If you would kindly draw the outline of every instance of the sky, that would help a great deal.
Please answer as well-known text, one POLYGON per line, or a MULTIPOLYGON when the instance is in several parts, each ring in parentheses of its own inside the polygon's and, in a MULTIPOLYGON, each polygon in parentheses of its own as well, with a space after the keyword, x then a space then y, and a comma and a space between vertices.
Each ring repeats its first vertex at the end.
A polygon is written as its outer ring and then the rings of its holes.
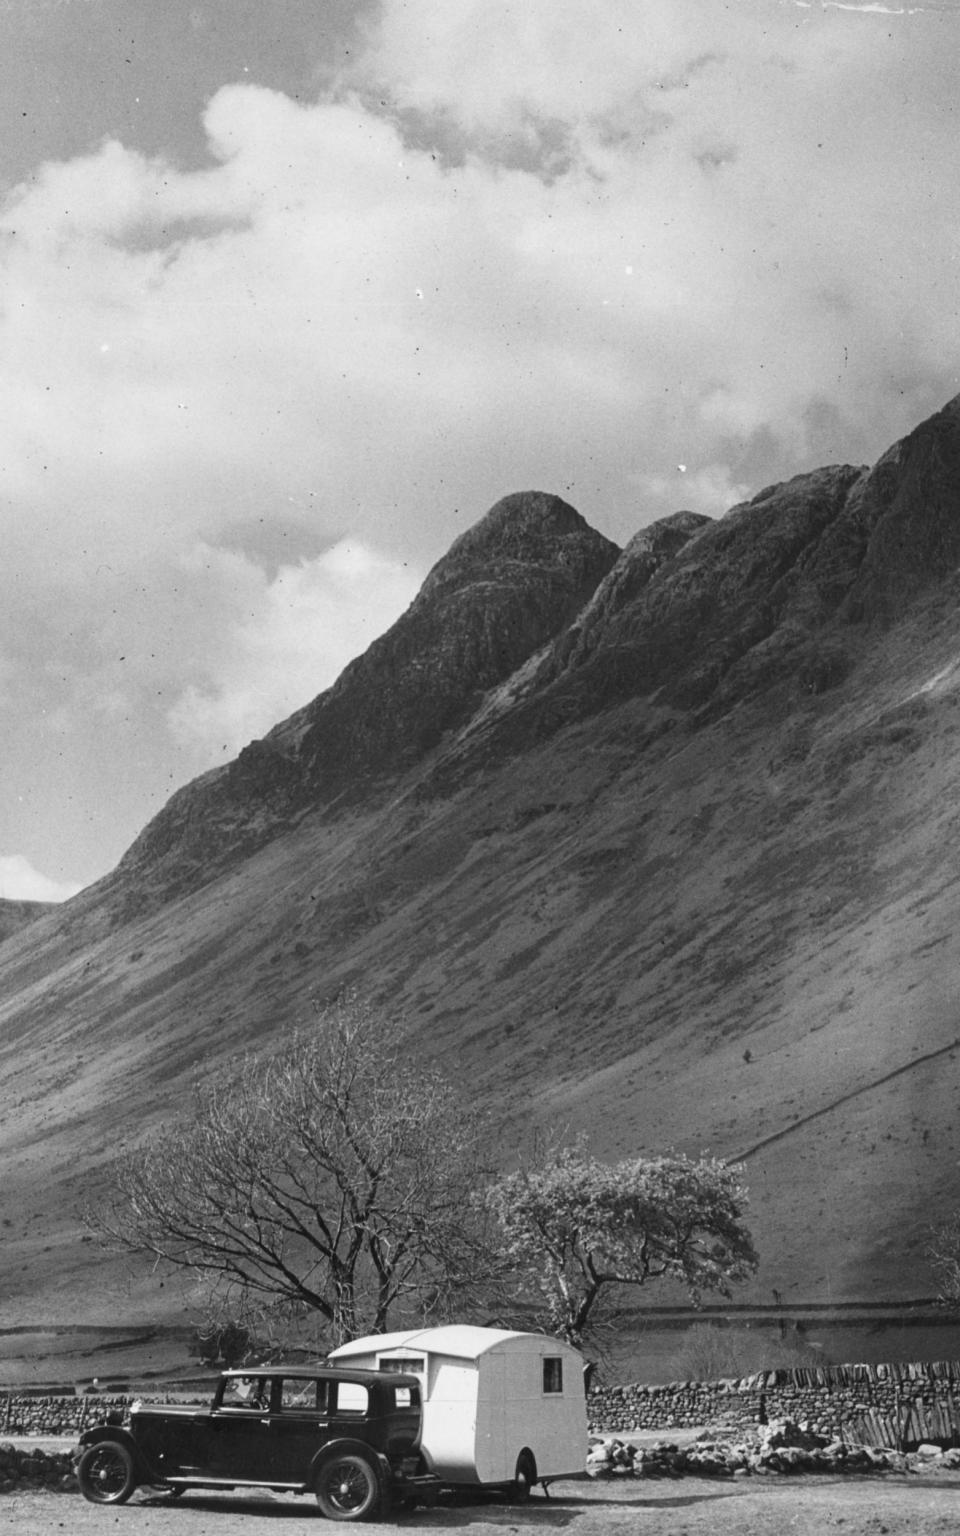
POLYGON ((153 0, 0 0, 0 897, 58 901, 107 872, 172 792, 313 698, 409 605, 431 564, 501 496, 528 488, 558 493, 619 545, 651 520, 685 507, 717 516, 769 483, 828 462, 867 463, 960 390, 960 0, 915 4, 819 0, 153 0))

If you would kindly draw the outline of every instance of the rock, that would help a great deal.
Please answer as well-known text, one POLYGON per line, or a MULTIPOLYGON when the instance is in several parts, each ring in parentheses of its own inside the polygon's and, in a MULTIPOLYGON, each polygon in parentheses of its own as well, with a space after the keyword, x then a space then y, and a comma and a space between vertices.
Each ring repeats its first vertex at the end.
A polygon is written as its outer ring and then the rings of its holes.
POLYGON ((936 1444, 928 1443, 922 1443, 917 1446, 915 1454, 919 1460, 929 1462, 940 1461, 943 1455, 942 1448, 936 1444))
MULTIPOLYGON (((902 613, 921 589, 934 583, 957 567, 960 551, 960 395, 886 452, 858 489, 837 532, 855 557, 859 555, 856 572, 844 601, 844 616, 855 621, 888 621, 902 613)), ((826 562, 836 554, 836 545, 821 552, 826 562)))
POLYGON ((776 1420, 762 1427, 759 1441, 764 1449, 791 1448, 811 1449, 824 1447, 827 1443, 826 1439, 812 1431, 808 1425, 800 1425, 788 1420, 776 1420))
POLYGON ((611 1438, 590 1441, 586 1461, 586 1469, 589 1476, 596 1478, 610 1474, 615 1441, 611 1438))
POLYGON ((542 709, 563 697, 566 718, 573 710, 585 716, 621 697, 658 694, 663 702, 688 710, 703 705, 750 652, 758 652, 748 673, 741 671, 735 688, 741 693, 790 669, 788 657, 810 638, 812 624, 823 621, 822 604, 811 602, 801 571, 821 537, 842 512, 852 487, 864 473, 861 467, 833 466, 770 488, 679 542, 651 570, 645 555, 642 580, 630 579, 631 545, 596 592, 574 644, 563 636, 544 666, 542 709))
POLYGON ((567 671, 585 665, 597 649, 605 644, 605 636, 610 625, 637 600, 662 566, 712 522, 706 515, 682 512, 658 521, 643 529, 631 539, 576 620, 555 643, 538 676, 538 683, 541 687, 567 671))

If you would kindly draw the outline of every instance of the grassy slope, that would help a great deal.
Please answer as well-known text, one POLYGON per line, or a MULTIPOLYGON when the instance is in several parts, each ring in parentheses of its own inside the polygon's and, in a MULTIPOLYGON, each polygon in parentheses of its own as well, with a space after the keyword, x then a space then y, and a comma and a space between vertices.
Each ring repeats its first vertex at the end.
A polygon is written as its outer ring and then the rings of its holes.
POLYGON ((497 1105, 508 1122, 507 1146, 536 1123, 589 1129, 597 1152, 612 1157, 667 1147, 745 1157, 763 1269, 743 1299, 835 1300, 930 1294, 919 1253, 924 1224, 960 1197, 955 1109, 960 1031, 956 861, 958 684, 953 592, 941 592, 941 606, 888 635, 844 686, 815 699, 782 690, 692 734, 681 725, 638 751, 655 721, 643 701, 624 705, 502 766, 479 770, 446 799, 401 796, 392 807, 327 825, 310 819, 213 885, 109 934, 93 893, 6 941, 0 1006, 4 1256, 0 1327, 39 1321, 118 1321, 182 1316, 182 1297, 118 1273, 82 1235, 76 1211, 97 1194, 104 1164, 119 1142, 187 1105, 192 1078, 309 1014, 308 998, 352 983, 407 1011, 414 1048, 439 1059, 469 1093, 497 1105))

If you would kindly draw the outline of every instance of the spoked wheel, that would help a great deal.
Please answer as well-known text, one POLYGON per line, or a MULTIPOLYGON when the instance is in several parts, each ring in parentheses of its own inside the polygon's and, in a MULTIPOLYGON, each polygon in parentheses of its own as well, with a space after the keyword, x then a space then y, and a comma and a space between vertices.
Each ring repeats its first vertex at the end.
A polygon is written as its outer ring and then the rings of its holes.
POLYGON ((524 1503, 528 1501, 532 1489, 537 1479, 535 1462, 531 1452, 525 1450, 520 1453, 517 1461, 514 1480, 511 1489, 511 1498, 514 1503, 524 1503))
POLYGON ((321 1467, 315 1485, 315 1497, 323 1515, 330 1519, 359 1521, 373 1518, 381 1509, 382 1495, 380 1479, 376 1470, 366 1458, 358 1454, 345 1453, 327 1460, 321 1467))
POLYGON ((137 1485, 132 1457, 127 1447, 118 1442, 102 1441, 88 1448, 83 1453, 76 1468, 81 1494, 90 1502, 108 1504, 119 1504, 128 1500, 137 1485))

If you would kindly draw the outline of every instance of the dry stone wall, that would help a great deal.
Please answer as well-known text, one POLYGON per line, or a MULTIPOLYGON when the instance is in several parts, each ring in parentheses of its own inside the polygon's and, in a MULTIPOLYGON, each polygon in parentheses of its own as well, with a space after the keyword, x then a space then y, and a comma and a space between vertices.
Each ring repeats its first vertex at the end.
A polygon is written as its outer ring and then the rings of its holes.
POLYGON ((0 1396, 0 1437, 46 1436, 63 1437, 78 1435, 85 1428, 102 1420, 113 1410, 124 1412, 133 1399, 126 1395, 98 1395, 61 1397, 23 1396, 9 1394, 0 1396))
MULTIPOLYGON (((636 1384, 592 1389, 588 1396, 589 1431, 596 1435, 617 1435, 636 1429, 661 1431, 698 1426, 744 1432, 769 1422, 784 1420, 807 1424, 817 1435, 890 1443, 891 1427, 906 1441, 939 1440, 960 1442, 960 1361, 856 1365, 769 1371, 743 1378, 708 1382, 678 1382, 662 1385, 636 1384)), ((0 1439, 46 1436, 72 1437, 115 1410, 124 1411, 133 1399, 128 1395, 49 1397, 0 1394, 0 1439)))
POLYGON ((0 1493, 17 1491, 25 1486, 64 1492, 73 1492, 78 1488, 70 1453, 47 1451, 39 1447, 26 1447, 0 1441, 0 1493))
POLYGON ((908 1443, 927 1440, 960 1442, 960 1361, 784 1369, 759 1373, 742 1379, 711 1382, 678 1382, 657 1386, 642 1384, 594 1389, 588 1396, 588 1415, 592 1434, 621 1434, 632 1429, 664 1430, 705 1426, 742 1431, 777 1419, 808 1424, 815 1433, 828 1437, 864 1438, 871 1443, 892 1443, 891 1434, 908 1443))
POLYGON ((129 1395, 42 1396, 35 1393, 28 1396, 0 1393, 0 1493, 13 1492, 25 1487, 41 1487, 52 1491, 75 1492, 77 1484, 71 1451, 29 1444, 31 1439, 77 1439, 84 1429, 102 1420, 113 1410, 124 1414, 132 1399, 129 1395))

